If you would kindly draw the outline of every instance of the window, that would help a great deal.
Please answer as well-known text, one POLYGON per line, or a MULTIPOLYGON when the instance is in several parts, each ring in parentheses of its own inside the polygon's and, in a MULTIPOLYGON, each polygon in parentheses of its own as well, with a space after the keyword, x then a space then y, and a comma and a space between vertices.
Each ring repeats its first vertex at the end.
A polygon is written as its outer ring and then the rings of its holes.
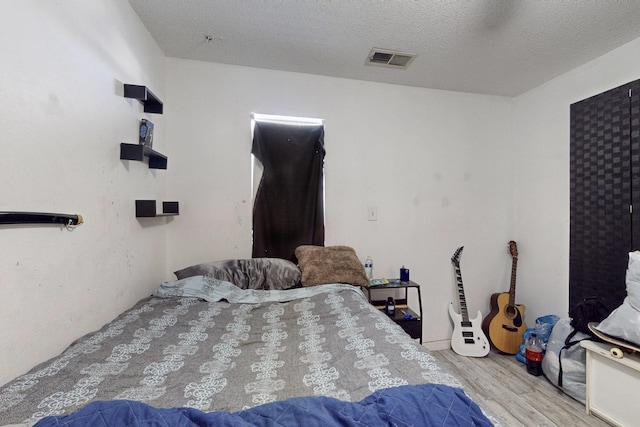
POLYGON ((254 187, 253 226, 253 257, 274 257, 286 259, 296 262, 294 252, 296 247, 303 244, 324 245, 324 126, 322 120, 253 114, 252 119, 253 136, 252 155, 252 183, 254 187))

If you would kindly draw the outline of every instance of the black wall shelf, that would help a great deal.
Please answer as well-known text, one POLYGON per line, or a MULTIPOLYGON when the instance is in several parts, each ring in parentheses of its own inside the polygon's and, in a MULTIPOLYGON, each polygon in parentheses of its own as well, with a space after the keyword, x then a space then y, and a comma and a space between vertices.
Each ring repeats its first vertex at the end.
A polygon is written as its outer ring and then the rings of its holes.
POLYGON ((154 169, 167 169, 167 164, 168 160, 166 156, 150 148, 140 144, 136 144, 120 143, 120 159, 127 160, 143 161, 145 156, 149 158, 149 168, 154 169))
MULTIPOLYGON (((142 144, 136 144, 120 143, 120 159, 127 160, 144 161, 144 157, 148 157, 149 161, 148 166, 151 169, 167 169, 168 160, 166 156, 142 144)), ((143 104, 144 112, 148 113, 163 114, 163 103, 145 86, 128 84, 124 84, 124 97, 137 99, 143 104)), ((175 201, 162 201, 162 213, 156 212, 156 200, 135 200, 136 210, 136 217, 140 218, 147 217, 175 216, 179 215, 179 202, 175 201)))
POLYGON ((156 213, 156 200, 136 200, 136 217, 150 217, 171 216, 175 216, 179 215, 179 202, 175 201, 163 201, 163 213, 156 213))
POLYGON ((124 97, 137 99, 144 105, 144 111, 148 113, 163 114, 163 103, 145 86, 128 84, 124 84, 124 97))

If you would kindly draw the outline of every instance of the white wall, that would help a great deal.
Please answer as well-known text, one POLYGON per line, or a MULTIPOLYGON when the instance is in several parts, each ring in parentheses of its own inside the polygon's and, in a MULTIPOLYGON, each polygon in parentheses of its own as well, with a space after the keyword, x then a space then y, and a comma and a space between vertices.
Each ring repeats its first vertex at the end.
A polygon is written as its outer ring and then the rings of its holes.
POLYGON ((569 235, 569 148, 570 104, 640 78, 640 38, 516 98, 514 113, 515 187, 514 210, 515 236, 519 243, 519 254, 517 295, 516 299, 528 305, 527 316, 528 322, 532 323, 537 317, 548 314, 555 314, 568 317, 569 235))
MULTIPOLYGON (((149 293, 165 277, 166 251, 166 220, 136 221, 133 202, 137 198, 162 198, 165 190, 166 171, 149 171, 144 163, 119 160, 119 142, 136 142, 139 119, 146 117, 139 102, 122 96, 122 83, 147 84, 161 99, 164 93, 164 57, 126 0, 59 1, 23 0, 3 0, 0 4, 0 178, 1 187, 0 211, 33 211, 83 214, 86 223, 71 232, 57 226, 0 226, 0 384, 58 353, 76 338, 99 327, 149 293)), ((160 152, 167 149, 163 129, 164 116, 147 117, 158 125, 156 144, 160 152)))
POLYGON ((198 262, 251 257, 250 120, 251 112, 323 118, 326 130, 326 245, 344 244, 354 247, 362 260, 371 254, 376 277, 398 277, 402 264, 411 269, 411 278, 422 285, 426 341, 449 340, 451 327, 447 312, 449 301, 457 301, 455 278, 450 259, 457 247, 463 244, 462 271, 470 310, 488 312, 490 293, 503 290, 510 263, 506 248, 512 226, 512 176, 511 99, 414 88, 174 59, 167 59, 166 121, 170 163, 168 195, 180 197, 181 214, 169 229, 169 266, 172 271, 198 262), (378 222, 367 221, 367 209, 371 204, 378 207, 378 222))

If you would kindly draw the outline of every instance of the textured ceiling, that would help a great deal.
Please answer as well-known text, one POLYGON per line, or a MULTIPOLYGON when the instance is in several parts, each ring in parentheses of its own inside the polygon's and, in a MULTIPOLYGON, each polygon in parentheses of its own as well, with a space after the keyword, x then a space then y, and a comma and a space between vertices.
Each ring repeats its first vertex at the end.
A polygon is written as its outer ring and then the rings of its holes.
POLYGON ((595 58, 640 36, 640 0, 358 0, 130 0, 131 4, 166 56, 254 67, 455 91, 510 96, 518 95, 595 58), (399 70, 365 64, 367 56, 374 47, 418 54, 407 69, 399 70))

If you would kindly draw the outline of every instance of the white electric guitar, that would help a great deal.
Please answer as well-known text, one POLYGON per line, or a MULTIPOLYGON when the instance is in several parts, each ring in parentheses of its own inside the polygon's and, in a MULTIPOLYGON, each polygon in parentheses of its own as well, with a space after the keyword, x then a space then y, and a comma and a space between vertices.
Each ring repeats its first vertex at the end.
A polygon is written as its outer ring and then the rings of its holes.
POLYGON ((482 320, 482 315, 479 310, 475 319, 469 319, 463 285, 459 261, 463 247, 459 247, 454 254, 451 259, 456 271, 460 308, 461 314, 456 313, 453 307, 453 302, 449 306, 449 313, 454 325, 454 328, 451 340, 451 347, 457 353, 464 356, 479 357, 484 357, 490 352, 490 345, 484 333, 481 328, 482 320))

